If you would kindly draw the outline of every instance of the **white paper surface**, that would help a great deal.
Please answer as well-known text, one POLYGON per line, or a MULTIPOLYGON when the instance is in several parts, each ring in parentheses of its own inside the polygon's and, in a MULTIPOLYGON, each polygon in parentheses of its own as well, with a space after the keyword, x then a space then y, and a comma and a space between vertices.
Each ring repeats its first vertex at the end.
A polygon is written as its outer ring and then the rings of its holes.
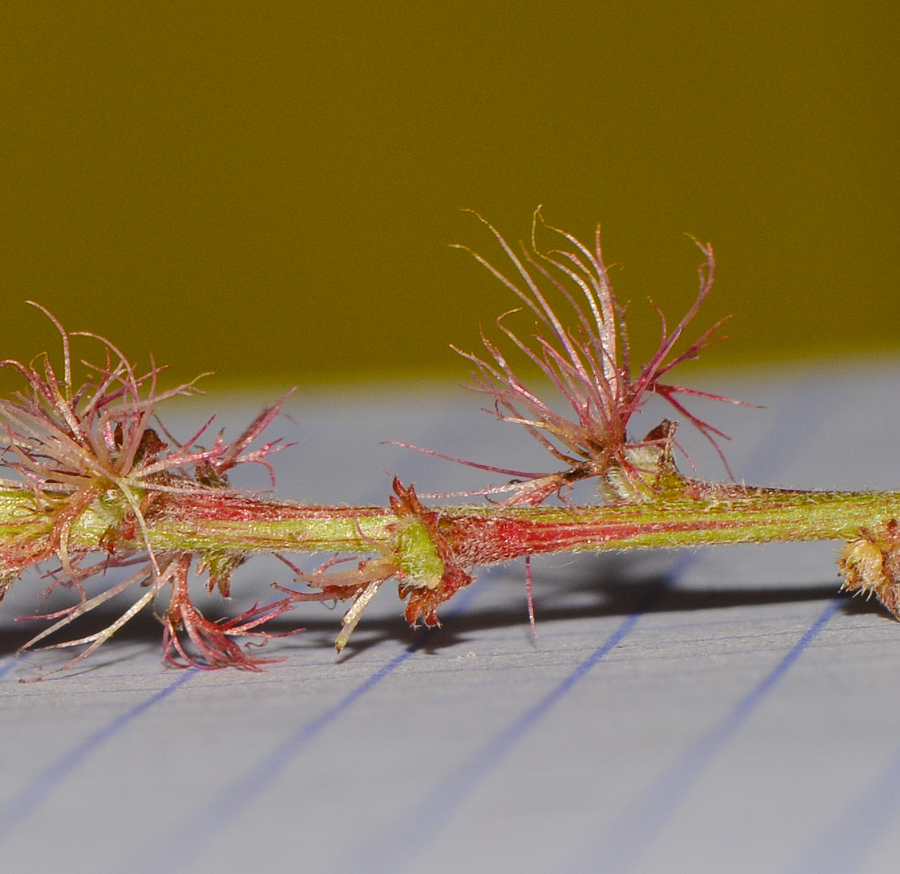
MULTIPOLYGON (((308 631, 270 644, 268 654, 287 658, 264 673, 179 671, 161 666, 160 629, 152 616, 136 621, 78 670, 30 685, 17 682, 35 673, 12 656, 29 632, 12 618, 36 610, 40 579, 22 580, 1 610, 0 870, 85 872, 400 872, 894 872, 900 855, 900 700, 893 683, 900 666, 900 627, 874 605, 838 596, 835 543, 547 559, 534 564, 537 640, 528 626, 523 567, 494 568, 443 610, 441 630, 412 632, 401 620, 401 604, 388 586, 377 596, 341 659, 331 649, 341 612, 307 604, 298 620, 308 631)), ((486 485, 490 476, 378 442, 394 438, 505 467, 545 468, 547 464, 527 436, 478 412, 478 397, 430 388, 403 392, 383 390, 294 399, 274 429, 300 444, 276 458, 281 494, 310 502, 385 503, 393 472, 425 492, 486 485)), ((737 437, 727 451, 738 480, 797 487, 890 489, 900 487, 900 364, 891 361, 713 381, 710 386, 768 406, 764 411, 722 407, 708 414, 737 437)), ((240 571, 235 612, 290 575, 276 561, 254 560, 240 571)), ((214 401, 231 435, 254 415, 264 398, 214 401)), ((205 417, 202 403, 164 418, 186 432, 205 417)), ((700 474, 719 477, 722 470, 702 445, 695 452, 700 474)))

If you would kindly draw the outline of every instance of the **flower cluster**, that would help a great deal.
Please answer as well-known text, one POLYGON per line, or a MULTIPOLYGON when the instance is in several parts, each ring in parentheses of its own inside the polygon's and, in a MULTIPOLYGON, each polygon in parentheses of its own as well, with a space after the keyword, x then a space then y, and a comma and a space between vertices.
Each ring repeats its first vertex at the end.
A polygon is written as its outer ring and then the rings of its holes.
MULTIPOLYGON (((141 586, 146 590, 129 610, 101 632, 54 646, 89 645, 67 667, 86 657, 168 586, 171 598, 163 617, 167 658, 205 666, 236 664, 250 668, 258 663, 226 638, 236 635, 259 634, 260 623, 292 607, 288 599, 222 623, 210 622, 190 603, 186 581, 195 555, 153 547, 151 532, 154 518, 178 512, 179 497, 198 494, 229 495, 227 472, 239 464, 260 463, 272 471, 268 457, 282 447, 278 440, 252 450, 250 446, 278 413, 283 401, 264 410, 236 440, 227 444, 220 432, 209 449, 198 446, 212 419, 186 442, 177 442, 156 417, 156 405, 170 397, 197 394, 194 382, 160 391, 157 380, 163 369, 152 363, 149 371, 141 376, 112 343, 91 333, 79 332, 100 342, 106 356, 101 366, 86 364, 91 376, 76 389, 73 384, 70 336, 50 313, 40 307, 61 333, 64 369, 60 379, 45 353, 29 366, 9 359, 0 364, 22 375, 27 388, 0 402, 0 443, 4 444, 3 463, 19 477, 0 481, 0 487, 32 493, 31 507, 21 513, 15 531, 0 545, 0 593, 28 567, 52 559, 56 565, 45 574, 51 581, 45 594, 61 586, 76 590, 79 603, 63 611, 38 617, 57 621, 27 644, 26 649, 130 587, 141 586), (72 533, 89 512, 103 527, 101 552, 81 547, 72 533), (127 577, 93 598, 86 596, 85 581, 117 567, 137 567, 127 577), (196 649, 191 655, 180 640, 182 632, 196 649)), ((227 598, 231 571, 241 562, 241 555, 209 556, 198 556, 198 570, 207 570, 210 591, 214 586, 227 598)))
POLYGON ((571 409, 571 415, 560 415, 512 368, 502 350, 481 331, 488 357, 460 352, 476 366, 468 387, 491 398, 496 418, 521 425, 566 468, 557 472, 534 473, 477 465, 518 479, 485 493, 512 492, 506 503, 536 505, 583 478, 597 477, 601 498, 634 500, 646 494, 656 475, 658 460, 671 451, 675 428, 666 422, 638 441, 627 432, 631 418, 653 393, 662 397, 710 440, 725 462, 716 439, 727 436, 686 409, 679 396, 690 395, 737 403, 729 399, 666 382, 671 371, 722 337, 713 336, 724 320, 709 328, 677 355, 675 350, 684 333, 711 291, 716 273, 712 246, 697 243, 706 260, 699 269, 700 289, 695 302, 671 332, 661 311, 657 309, 662 323, 660 345, 650 361, 633 371, 623 308, 615 296, 601 252, 599 226, 591 250, 572 235, 544 223, 539 209, 534 216, 530 247, 518 255, 494 227, 479 217, 493 234, 513 267, 512 279, 476 252, 472 255, 500 280, 536 319, 537 331, 529 344, 504 325, 505 313, 496 323, 511 342, 546 378, 571 409), (543 252, 536 241, 539 227, 560 240, 559 246, 543 252), (573 328, 560 318, 554 297, 569 310, 573 328))

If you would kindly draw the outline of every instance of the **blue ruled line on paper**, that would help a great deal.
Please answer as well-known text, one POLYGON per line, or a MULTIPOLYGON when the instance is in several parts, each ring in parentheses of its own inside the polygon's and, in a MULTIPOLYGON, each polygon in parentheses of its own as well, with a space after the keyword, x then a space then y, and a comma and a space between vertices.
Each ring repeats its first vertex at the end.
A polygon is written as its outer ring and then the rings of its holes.
POLYGON ((107 741, 121 731, 142 714, 168 697, 197 674, 198 669, 190 669, 185 671, 169 685, 152 696, 97 730, 83 741, 44 768, 29 784, 0 807, 0 840, 6 838, 13 829, 33 813, 57 787, 82 765, 107 741))
POLYGON ((802 854, 800 862, 789 870, 791 874, 853 874, 860 871, 876 849, 890 827, 896 825, 900 806, 900 750, 863 793, 847 805, 839 817, 820 833, 819 839, 802 854))
POLYGON ((633 869, 658 835, 678 806, 695 785, 714 758, 745 724, 752 714, 781 680, 840 609, 844 599, 837 598, 830 601, 820 615, 772 671, 733 708, 721 722, 697 740, 619 816, 607 826, 600 840, 588 847, 573 864, 565 865, 565 871, 589 871, 595 874, 606 872, 625 874, 633 869))
POLYGON ((423 800, 399 820, 395 828, 380 838, 375 846, 368 844, 358 847, 356 853, 345 863, 348 869, 375 872, 392 872, 402 870, 409 861, 408 849, 403 837, 411 833, 417 835, 416 846, 421 853, 437 836, 441 829, 506 757, 520 740, 599 662, 621 642, 670 587, 676 575, 672 574, 660 585, 648 593, 632 614, 627 616, 607 639, 546 695, 501 733, 495 737, 465 764, 434 787, 423 800))
POLYGON ((412 656, 420 644, 416 642, 378 670, 333 706, 314 719, 304 724, 282 743, 276 747, 250 771, 233 782, 210 804, 168 835, 157 845, 166 848, 163 855, 156 854, 135 870, 144 871, 175 870, 174 865, 183 870, 260 795, 297 755, 356 702, 412 656))
MULTIPOLYGON (((154 843, 154 849, 145 853, 135 866, 120 866, 117 871, 127 870, 136 874, 187 869, 196 858, 246 810, 285 769, 299 755, 331 724, 418 651, 428 638, 428 629, 422 629, 412 644, 318 717, 303 724, 290 736, 270 752, 249 771, 230 783, 214 800, 154 843)), ((469 587, 455 599, 445 616, 460 612, 466 608, 478 593, 479 589, 469 587)), ((481 575, 482 582, 499 569, 495 568, 481 575)))

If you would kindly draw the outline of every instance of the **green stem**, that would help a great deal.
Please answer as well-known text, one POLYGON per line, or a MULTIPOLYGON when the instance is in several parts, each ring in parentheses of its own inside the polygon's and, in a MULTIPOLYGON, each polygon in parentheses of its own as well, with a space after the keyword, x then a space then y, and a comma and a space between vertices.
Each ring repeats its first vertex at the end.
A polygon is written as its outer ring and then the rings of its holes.
MULTIPOLYGON (((216 488, 134 494, 125 502, 114 489, 86 504, 39 505, 35 494, 19 489, 0 490, 0 595, 23 569, 55 555, 65 569, 72 554, 106 553, 128 559, 150 548, 162 567, 163 556, 180 556, 185 574, 193 556, 209 573, 209 583, 228 595, 230 573, 245 555, 256 552, 342 552, 375 554, 351 568, 302 576, 311 591, 292 591, 272 607, 276 615, 298 600, 352 600, 335 645, 339 651, 346 643, 367 604, 386 580, 396 577, 409 623, 438 624, 437 607, 474 579, 471 573, 477 567, 539 554, 783 541, 846 540, 839 560, 846 588, 874 595, 900 619, 900 492, 813 492, 752 488, 679 479, 647 500, 620 499, 592 507, 423 507, 413 489, 396 482, 390 508, 310 506, 247 496, 216 488), (140 502, 142 519, 139 525, 134 504, 140 502)), ((173 597, 168 622, 185 624, 197 611, 173 597)), ((221 663, 234 663, 233 645, 227 646, 221 663)))
POLYGON ((441 531, 451 543, 464 542, 467 537, 481 538, 479 564, 502 561, 528 554, 595 551, 638 548, 681 548, 720 544, 855 539, 862 529, 878 527, 892 518, 900 518, 900 492, 814 492, 760 489, 730 490, 728 496, 707 500, 666 499, 640 504, 614 503, 595 507, 514 509, 455 508, 442 513, 441 531))
MULTIPOLYGON (((554 508, 450 507, 434 510, 441 535, 472 567, 539 553, 597 551, 636 548, 674 548, 731 543, 854 539, 862 529, 875 529, 900 516, 900 492, 825 492, 758 489, 733 486, 707 490, 702 498, 664 498, 639 504, 616 502, 588 507, 554 508)), ((157 551, 222 552, 369 552, 395 548, 398 528, 411 522, 390 509, 313 506, 221 493, 165 495, 148 519, 151 546, 157 551)), ((0 546, 48 531, 52 523, 37 509, 33 495, 19 489, 0 490, 0 546)), ((69 547, 84 550, 102 550, 110 529, 110 515, 96 503, 83 512, 71 529, 69 547)), ((117 538, 117 547, 137 550, 145 545, 136 530, 132 538, 117 538)))

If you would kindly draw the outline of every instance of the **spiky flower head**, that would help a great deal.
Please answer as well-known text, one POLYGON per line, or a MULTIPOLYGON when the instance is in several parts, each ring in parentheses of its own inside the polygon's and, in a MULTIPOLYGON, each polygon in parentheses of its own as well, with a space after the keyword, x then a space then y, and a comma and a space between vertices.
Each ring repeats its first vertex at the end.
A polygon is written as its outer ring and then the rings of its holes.
MULTIPOLYGON (((263 620, 291 608, 287 599, 220 625, 206 620, 187 598, 187 574, 195 556, 188 553, 160 553, 151 546, 148 523, 156 513, 177 513, 177 497, 189 494, 223 495, 229 491, 227 472, 241 463, 261 463, 271 472, 268 456, 281 448, 278 440, 255 449, 249 447, 278 413, 283 401, 264 410, 236 440, 227 444, 220 432, 209 449, 197 445, 212 420, 186 442, 176 441, 157 418, 156 405, 169 398, 199 393, 193 382, 160 391, 157 380, 163 369, 153 364, 142 376, 114 345, 100 336, 80 331, 71 336, 48 311, 36 304, 51 320, 62 336, 63 370, 60 379, 45 353, 29 365, 13 360, 1 361, 0 366, 16 371, 25 379, 25 389, 0 402, 0 441, 3 465, 17 478, 0 480, 0 488, 32 493, 33 509, 22 516, 19 533, 5 541, 0 557, 0 596, 28 566, 55 560, 45 575, 51 580, 47 592, 59 587, 76 589, 80 600, 74 607, 43 617, 57 621, 25 646, 31 646, 126 589, 140 584, 145 590, 134 606, 104 631, 56 646, 89 645, 70 665, 86 657, 168 586, 172 593, 164 620, 168 658, 202 666, 234 665, 253 668, 258 662, 228 640, 228 636, 256 634, 263 620), (70 336, 94 337, 105 349, 105 361, 99 366, 86 363, 91 376, 78 388, 73 384, 70 336), (105 521, 105 556, 81 549, 72 540, 72 528, 88 509, 105 521), (87 598, 85 580, 122 566, 138 568, 121 581, 94 598, 87 598), (192 656, 178 638, 182 631, 197 653, 192 656)), ((202 556, 198 569, 208 571, 209 586, 228 596, 231 571, 242 561, 240 555, 202 556)))
POLYGON ((729 399, 672 384, 666 379, 672 370, 721 337, 713 336, 722 322, 717 322, 679 353, 675 347, 711 291, 716 271, 712 246, 696 243, 706 259, 699 269, 700 289, 695 302, 671 332, 660 310, 661 336, 658 350, 646 364, 633 368, 622 307, 615 296, 601 252, 599 226, 590 249, 570 234, 545 223, 539 208, 534 215, 530 245, 518 255, 491 224, 477 216, 492 232, 514 270, 509 276, 479 254, 461 245, 507 287, 536 319, 537 330, 529 343, 505 325, 506 312, 496 323, 513 345, 540 370, 567 403, 571 412, 559 414, 517 374, 500 348, 481 331, 488 357, 459 352, 476 366, 468 387, 493 399, 492 411, 500 420, 521 425, 567 468, 560 472, 536 473, 474 465, 514 476, 521 480, 486 492, 512 491, 507 503, 536 504, 578 480, 597 476, 602 497, 635 500, 654 488, 661 461, 668 457, 674 442, 674 425, 666 421, 638 441, 628 431, 631 418, 653 393, 665 399, 720 450, 716 439, 726 435, 686 410, 678 395, 691 395, 720 400, 729 399), (540 227, 559 239, 558 246, 543 252, 536 238, 540 227), (564 321, 557 314, 560 304, 575 318, 564 321))

